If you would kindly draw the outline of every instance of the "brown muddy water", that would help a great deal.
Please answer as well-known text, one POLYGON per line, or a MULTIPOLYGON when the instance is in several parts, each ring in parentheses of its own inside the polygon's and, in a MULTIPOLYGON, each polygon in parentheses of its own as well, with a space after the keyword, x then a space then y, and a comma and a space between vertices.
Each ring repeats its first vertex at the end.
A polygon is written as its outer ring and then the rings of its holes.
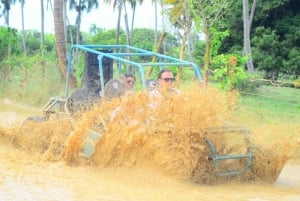
MULTIPOLYGON (((230 124, 241 123, 241 116, 234 116, 232 111, 235 103, 234 96, 229 96, 213 89, 195 93, 192 89, 181 94, 158 101, 155 107, 150 106, 149 98, 143 94, 103 103, 84 115, 79 119, 62 119, 41 123, 29 123, 21 126, 22 121, 26 116, 38 114, 36 109, 23 106, 7 100, 0 102, 0 200, 25 201, 59 201, 63 200, 78 201, 84 200, 91 201, 105 200, 109 201, 130 200, 153 200, 157 201, 174 200, 202 200, 221 201, 225 200, 248 201, 300 201, 300 162, 296 154, 299 149, 299 123, 286 125, 255 122, 255 118, 247 121, 253 135, 255 147, 253 164, 250 170, 240 176, 221 178, 215 178, 211 169, 210 162, 207 158, 207 149, 202 139, 206 128, 217 127, 230 124), (88 160, 80 155, 81 143, 90 128, 101 132, 102 136, 95 146, 95 152, 88 160)), ((243 152, 247 147, 235 138, 228 139, 222 138, 215 141, 224 153, 231 151, 235 153, 243 152), (229 150, 225 145, 228 140, 232 145, 229 150)), ((230 167, 237 166, 241 164, 231 163, 230 167)))

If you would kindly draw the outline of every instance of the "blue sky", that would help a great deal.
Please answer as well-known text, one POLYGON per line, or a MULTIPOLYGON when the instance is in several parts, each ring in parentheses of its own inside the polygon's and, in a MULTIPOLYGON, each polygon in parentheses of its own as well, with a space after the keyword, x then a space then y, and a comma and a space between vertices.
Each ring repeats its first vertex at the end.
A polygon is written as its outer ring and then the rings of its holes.
MULTIPOLYGON (((116 28, 117 16, 117 12, 113 11, 112 7, 107 7, 109 6, 103 4, 99 4, 98 10, 95 10, 88 14, 85 11, 82 17, 81 30, 88 32, 89 28, 91 24, 95 24, 99 27, 107 29, 116 28)), ((145 27, 154 29, 154 7, 150 1, 144 1, 143 5, 138 5, 137 10, 135 16, 135 27, 145 28, 145 27)), ((25 29, 31 29, 40 30, 41 25, 40 18, 40 4, 35 0, 26 0, 25 9, 25 29)), ((10 16, 10 26, 21 30, 21 6, 19 2, 11 7, 10 16)), ((48 10, 45 10, 45 33, 54 33, 53 13, 49 7, 48 10)), ((75 23, 76 12, 67 11, 71 25, 75 23)), ((2 16, 0 19, 0 25, 4 25, 4 19, 2 16)), ((124 27, 124 17, 122 16, 121 26, 124 27)), ((129 13, 129 18, 131 18, 131 12, 127 12, 129 13)), ((157 21, 161 21, 162 17, 161 18, 157 21)), ((130 6, 128 6, 129 11, 130 6)))

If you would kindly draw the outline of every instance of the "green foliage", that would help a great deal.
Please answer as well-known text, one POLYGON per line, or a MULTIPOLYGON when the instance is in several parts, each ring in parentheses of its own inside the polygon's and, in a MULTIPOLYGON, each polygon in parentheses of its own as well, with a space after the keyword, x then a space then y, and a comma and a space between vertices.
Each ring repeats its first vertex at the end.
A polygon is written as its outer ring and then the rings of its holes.
MULTIPOLYGON (((153 29, 141 28, 137 28, 133 30, 132 46, 136 47, 150 51, 154 51, 155 46, 154 41, 154 31, 153 29)), ((114 29, 106 30, 102 29, 98 29, 98 30, 97 34, 92 35, 91 38, 90 43, 92 44, 111 45, 116 43, 115 39, 116 35, 116 30, 114 29)), ((176 51, 178 50, 178 42, 176 38, 171 34, 167 32, 167 36, 165 38, 163 47, 161 47, 160 53, 166 54, 170 56, 173 56, 178 55, 176 51)), ((125 33, 122 29, 121 31, 119 44, 123 44, 123 45, 127 44, 126 41, 126 37, 125 33)), ((158 33, 159 38, 161 33, 158 33)))
POLYGON ((85 64, 85 59, 86 53, 83 51, 77 51, 79 52, 74 52, 72 64, 72 69, 73 73, 75 76, 77 81, 77 85, 80 86, 82 86, 83 76, 85 64))
MULTIPOLYGON (((251 29, 251 37, 252 57, 255 68, 265 71, 265 78, 270 79, 277 79, 279 73, 292 74, 296 77, 300 74, 298 65, 296 61, 299 55, 300 39, 300 23, 299 25, 300 15, 299 11, 300 7, 298 0, 271 0, 257 2, 251 29)), ((243 48, 243 30, 242 5, 242 1, 232 1, 231 6, 228 6, 229 11, 223 14, 223 18, 218 20, 218 24, 222 23, 224 27, 230 31, 230 35, 224 40, 218 52, 225 54, 228 52, 241 52, 243 48)), ((253 1, 249 1, 249 6, 251 9, 253 1)))
MULTIPOLYGON (((65 82, 62 78, 60 71, 57 65, 53 60, 49 60, 43 63, 42 65, 41 61, 44 61, 39 54, 35 54, 37 55, 25 57, 14 56, 10 60, 6 60, 8 64, 12 65, 10 71, 9 79, 5 80, 0 80, 0 96, 8 98, 25 103, 32 105, 39 106, 43 106, 47 102, 50 97, 55 96, 62 96, 64 93, 64 84, 65 82), (27 82, 24 82, 25 72, 27 73, 27 82), (46 69, 43 73, 43 66, 46 69), (25 71, 25 65, 28 69, 25 71)), ((50 59, 53 55, 49 55, 50 59)))
POLYGON ((200 40, 195 44, 195 48, 192 54, 198 66, 203 66, 204 64, 205 47, 205 42, 201 40, 200 40))
POLYGON ((288 51, 288 53, 287 60, 286 58, 283 62, 283 65, 284 69, 287 73, 295 75, 296 78, 299 74, 300 76, 300 67, 299 63, 300 59, 300 47, 294 47, 288 51))
POLYGON ((225 38, 229 36, 229 30, 221 31, 219 31, 215 28, 211 28, 211 32, 213 36, 211 42, 211 56, 213 57, 217 55, 218 55, 219 50, 225 38))
MULTIPOLYGON (((93 36, 92 35, 91 42, 92 44, 96 44, 107 45, 116 44, 116 29, 104 30, 100 29, 102 30, 97 31, 99 32, 93 36)), ((121 29, 119 44, 126 44, 126 36, 124 31, 122 30, 121 29)))
POLYGON ((170 33, 167 33, 167 37, 166 35, 163 46, 163 50, 160 52, 162 52, 167 55, 171 56, 178 57, 179 53, 180 41, 177 37, 170 33))
POLYGON ((21 38, 18 36, 17 31, 18 30, 4 27, 0 27, 0 61, 2 61, 5 57, 9 56, 8 53, 8 49, 10 46, 10 54, 15 54, 21 51, 19 44, 20 46, 21 38))
POLYGON ((98 1, 96 0, 77 0, 79 1, 74 0, 70 0, 69 3, 69 7, 70 9, 74 9, 78 12, 81 11, 86 10, 86 12, 90 12, 94 7, 97 8, 98 8, 98 1))
MULTIPOLYGON (((38 52, 40 51, 41 42, 40 41, 41 33, 35 30, 26 30, 25 33, 26 37, 25 41, 26 40, 27 53, 33 55, 38 52)), ((54 50, 54 48, 55 38, 53 34, 45 34, 44 39, 44 50, 48 51, 50 52, 54 50)), ((21 33, 20 36, 21 38, 21 33)))
MULTIPOLYGON (((77 36, 77 26, 75 25, 68 25, 67 28, 67 43, 72 44, 74 44, 76 40, 77 36)), ((82 36, 82 33, 79 34, 79 40, 81 44, 83 38, 82 36)))
POLYGON ((209 29, 214 26, 214 24, 221 15, 226 11, 229 4, 229 2, 225 0, 213 0, 215 1, 207 0, 190 0, 191 10, 194 19, 196 24, 196 27, 201 30, 201 29, 205 28, 205 27, 209 29))
POLYGON ((272 78, 273 73, 276 73, 275 78, 278 77, 278 73, 282 66, 283 59, 280 52, 282 51, 282 46, 279 40, 279 36, 276 33, 276 31, 272 31, 271 29, 262 27, 257 27, 256 30, 255 36, 253 37, 252 41, 255 45, 256 46, 252 48, 252 52, 254 63, 254 65, 258 68, 256 69, 267 71, 265 72, 270 74, 266 74, 266 78, 268 79, 272 78))
POLYGON ((154 30, 152 29, 144 28, 140 28, 138 29, 134 29, 133 33, 132 44, 133 46, 150 51, 153 51, 154 45, 154 30))
POLYGON ((226 90, 230 90, 237 89, 241 84, 244 81, 248 78, 248 75, 245 73, 244 66, 247 60, 247 58, 241 57, 237 55, 218 55, 212 59, 212 65, 214 70, 214 74, 212 78, 215 81, 219 81, 221 84, 221 88, 226 90))
POLYGON ((295 88, 300 88, 300 79, 296 80, 295 81, 294 79, 293 84, 295 88))

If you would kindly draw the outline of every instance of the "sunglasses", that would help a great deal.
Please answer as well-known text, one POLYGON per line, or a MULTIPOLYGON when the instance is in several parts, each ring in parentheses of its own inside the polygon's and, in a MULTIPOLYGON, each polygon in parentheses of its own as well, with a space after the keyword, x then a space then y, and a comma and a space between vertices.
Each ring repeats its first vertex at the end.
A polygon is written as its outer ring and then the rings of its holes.
POLYGON ((161 78, 166 82, 171 82, 175 81, 175 78, 161 78))
POLYGON ((127 84, 134 83, 136 82, 133 80, 127 80, 127 83, 129 83, 127 84))

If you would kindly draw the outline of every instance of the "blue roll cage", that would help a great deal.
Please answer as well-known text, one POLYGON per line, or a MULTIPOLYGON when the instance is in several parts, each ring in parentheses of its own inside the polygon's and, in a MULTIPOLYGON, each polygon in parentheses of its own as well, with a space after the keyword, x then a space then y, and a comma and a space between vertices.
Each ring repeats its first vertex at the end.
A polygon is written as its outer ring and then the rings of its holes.
MULTIPOLYGON (((69 89, 69 84, 70 74, 72 71, 71 60, 72 62, 73 53, 76 49, 83 50, 83 51, 93 53, 98 55, 98 63, 101 89, 104 89, 104 79, 102 61, 105 57, 113 60, 114 61, 118 62, 119 69, 122 63, 126 64, 130 64, 132 66, 137 68, 140 75, 141 81, 144 88, 146 87, 146 83, 144 67, 155 66, 159 66, 160 70, 167 66, 187 67, 191 67, 194 71, 196 78, 200 81, 202 81, 202 76, 199 67, 195 64, 191 62, 164 55, 162 54, 156 53, 142 49, 131 46, 125 45, 74 45, 69 49, 68 59, 67 76, 65 93, 65 97, 68 97, 69 89), (155 57, 157 60, 157 62, 145 63, 139 63, 125 58, 131 56, 155 57), (108 52, 102 52, 97 49, 105 49, 110 51, 108 52)), ((99 95, 103 97, 103 92, 99 95)))

